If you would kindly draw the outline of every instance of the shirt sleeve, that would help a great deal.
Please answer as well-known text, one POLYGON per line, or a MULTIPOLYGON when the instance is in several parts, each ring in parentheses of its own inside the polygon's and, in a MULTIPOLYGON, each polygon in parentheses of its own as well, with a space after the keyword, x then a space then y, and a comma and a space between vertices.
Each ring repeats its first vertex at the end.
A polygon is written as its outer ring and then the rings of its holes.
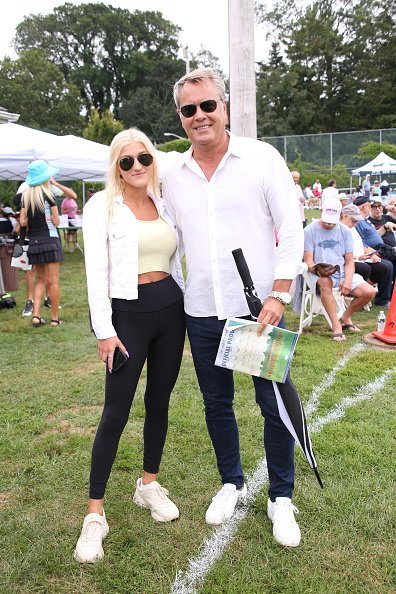
POLYGON ((84 208, 83 225, 83 230, 88 296, 92 327, 98 340, 109 338, 117 334, 112 323, 112 312, 109 294, 109 265, 108 242, 105 207, 103 203, 105 197, 97 195, 91 198, 84 208))

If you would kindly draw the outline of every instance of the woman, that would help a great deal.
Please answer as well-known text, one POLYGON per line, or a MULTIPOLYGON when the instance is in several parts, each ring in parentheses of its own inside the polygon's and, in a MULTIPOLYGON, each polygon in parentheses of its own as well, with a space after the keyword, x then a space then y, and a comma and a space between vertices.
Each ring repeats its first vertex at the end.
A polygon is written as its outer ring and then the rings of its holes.
POLYGON ((59 281, 59 262, 63 260, 63 253, 57 229, 60 221, 56 202, 51 190, 52 176, 59 172, 59 168, 51 166, 43 160, 37 160, 29 164, 26 182, 28 186, 23 193, 20 220, 21 227, 28 227, 29 244, 28 251, 29 261, 34 267, 37 278, 34 290, 32 324, 35 328, 43 326, 46 322, 40 315, 40 308, 46 286, 51 298, 51 317, 50 326, 56 327, 63 322, 58 318, 60 296, 59 281))
POLYGON ((179 510, 167 496, 168 492, 156 481, 167 432, 169 400, 179 372, 185 336, 185 324, 183 306, 183 277, 178 251, 175 227, 165 212, 163 203, 159 196, 158 166, 153 145, 144 133, 132 128, 116 135, 110 146, 110 162, 105 190, 94 195, 84 207, 83 226, 88 292, 92 326, 98 340, 98 356, 107 365, 104 409, 94 442, 92 453, 88 510, 74 554, 76 561, 93 563, 104 555, 102 542, 109 530, 103 507, 104 494, 122 432, 126 424, 138 381, 144 364, 147 359, 147 380, 145 396, 144 451, 142 477, 138 479, 133 499, 139 506, 150 509, 153 518, 161 523, 179 518, 179 510), (127 360, 117 371, 115 363, 121 354, 127 360))

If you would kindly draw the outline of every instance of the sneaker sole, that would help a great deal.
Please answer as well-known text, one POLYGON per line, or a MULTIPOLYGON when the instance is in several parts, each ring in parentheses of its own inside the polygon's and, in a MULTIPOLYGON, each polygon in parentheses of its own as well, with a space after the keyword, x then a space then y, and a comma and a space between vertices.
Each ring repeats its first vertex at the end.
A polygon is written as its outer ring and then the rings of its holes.
POLYGON ((149 509, 151 511, 151 515, 154 520, 161 523, 170 522, 178 519, 180 515, 180 513, 179 512, 176 516, 169 518, 164 518, 163 516, 159 516, 154 510, 151 510, 150 506, 145 502, 139 498, 139 496, 136 492, 133 497, 133 502, 139 506, 140 507, 145 509, 149 509))

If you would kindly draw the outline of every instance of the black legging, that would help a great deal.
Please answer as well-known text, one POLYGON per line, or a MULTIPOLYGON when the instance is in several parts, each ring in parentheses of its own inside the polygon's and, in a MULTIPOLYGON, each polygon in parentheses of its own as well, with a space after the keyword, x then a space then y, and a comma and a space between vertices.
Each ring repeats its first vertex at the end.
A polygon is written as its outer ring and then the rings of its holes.
POLYGON ((94 442, 92 452, 90 483, 90 499, 102 499, 117 451, 120 438, 128 419, 130 410, 142 369, 147 359, 147 376, 145 396, 144 449, 143 469, 148 473, 158 473, 168 426, 168 412, 170 396, 179 372, 185 337, 185 322, 182 292, 171 276, 161 281, 139 285, 139 299, 131 301, 112 299, 113 323, 118 336, 129 353, 129 360, 116 372, 106 374, 105 404, 94 442))

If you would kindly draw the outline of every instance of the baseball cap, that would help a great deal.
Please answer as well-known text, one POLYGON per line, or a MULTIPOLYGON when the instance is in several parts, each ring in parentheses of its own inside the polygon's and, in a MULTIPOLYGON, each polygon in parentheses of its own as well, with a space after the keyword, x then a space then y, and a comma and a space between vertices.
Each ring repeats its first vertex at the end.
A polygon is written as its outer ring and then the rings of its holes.
POLYGON ((356 221, 363 220, 363 216, 361 215, 360 210, 357 205, 351 204, 342 208, 342 213, 349 216, 355 220, 356 221))
POLYGON ((335 224, 339 222, 342 205, 339 199, 334 197, 330 197, 326 199, 322 209, 322 213, 321 218, 323 222, 331 224, 335 224))
POLYGON ((5 207, 1 207, 1 211, 6 214, 15 214, 12 208, 7 206, 3 206, 5 207))
POLYGON ((338 195, 338 199, 340 200, 345 199, 347 199, 347 194, 344 192, 340 192, 338 195))
POLYGON ((370 203, 370 198, 365 196, 364 196, 361 195, 356 197, 355 202, 354 200, 355 205, 360 206, 367 203, 370 203))
POLYGON ((376 197, 372 197, 370 201, 371 201, 371 205, 375 204, 373 203, 378 203, 382 205, 383 205, 383 201, 381 197, 375 196, 376 197))

